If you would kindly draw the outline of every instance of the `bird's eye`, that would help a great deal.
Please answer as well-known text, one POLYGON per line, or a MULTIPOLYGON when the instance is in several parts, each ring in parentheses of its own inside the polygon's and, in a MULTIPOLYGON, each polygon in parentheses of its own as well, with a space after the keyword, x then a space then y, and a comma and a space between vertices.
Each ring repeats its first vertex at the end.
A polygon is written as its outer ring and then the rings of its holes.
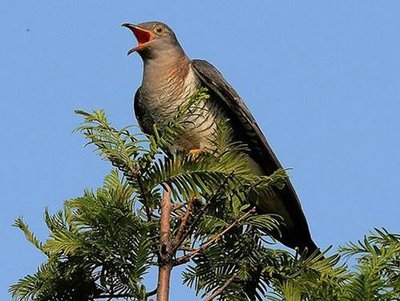
POLYGON ((159 24, 154 27, 154 32, 158 35, 160 36, 164 34, 165 32, 165 27, 162 25, 159 24))

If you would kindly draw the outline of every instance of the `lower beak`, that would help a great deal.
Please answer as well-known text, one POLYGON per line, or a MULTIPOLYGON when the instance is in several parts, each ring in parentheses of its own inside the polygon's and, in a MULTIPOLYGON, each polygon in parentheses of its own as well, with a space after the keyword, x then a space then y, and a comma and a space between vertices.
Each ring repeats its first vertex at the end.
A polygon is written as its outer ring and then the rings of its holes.
POLYGON ((137 51, 139 47, 140 46, 135 46, 137 47, 134 47, 128 50, 127 54, 128 56, 133 53, 137 51))

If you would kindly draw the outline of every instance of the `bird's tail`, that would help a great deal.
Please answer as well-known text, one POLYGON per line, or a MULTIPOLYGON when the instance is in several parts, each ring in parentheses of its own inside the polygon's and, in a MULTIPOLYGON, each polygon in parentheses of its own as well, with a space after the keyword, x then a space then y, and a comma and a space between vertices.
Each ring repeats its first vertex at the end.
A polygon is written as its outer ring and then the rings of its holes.
MULTIPOLYGON (((311 240, 306 243, 306 244, 299 246, 298 247, 299 253, 306 259, 310 257, 311 256, 315 257, 320 255, 322 254, 321 251, 315 243, 311 240)), ((323 257, 324 256, 320 257, 323 258, 323 257)))

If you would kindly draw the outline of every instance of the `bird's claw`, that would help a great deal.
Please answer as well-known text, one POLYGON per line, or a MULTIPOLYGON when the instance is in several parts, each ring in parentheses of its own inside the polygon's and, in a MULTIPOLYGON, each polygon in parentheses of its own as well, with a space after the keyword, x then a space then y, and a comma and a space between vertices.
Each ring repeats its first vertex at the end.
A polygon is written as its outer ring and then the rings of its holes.
POLYGON ((191 156, 195 157, 197 156, 202 152, 204 151, 201 149, 191 149, 189 152, 191 156))

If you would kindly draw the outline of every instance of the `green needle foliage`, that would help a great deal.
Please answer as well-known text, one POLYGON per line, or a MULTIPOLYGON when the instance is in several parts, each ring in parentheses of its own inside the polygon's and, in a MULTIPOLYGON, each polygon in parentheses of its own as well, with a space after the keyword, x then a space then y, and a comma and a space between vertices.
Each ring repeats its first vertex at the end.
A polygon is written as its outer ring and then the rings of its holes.
POLYGON ((296 254, 270 247, 274 242, 269 233, 277 231, 281 219, 277 216, 257 214, 248 197, 255 193, 272 194, 284 186, 287 179, 285 171, 279 170, 270 176, 255 176, 248 170, 244 153, 246 146, 229 142, 229 126, 223 121, 218 128, 215 148, 194 156, 182 151, 168 152, 173 142, 187 127, 186 112, 197 112, 197 104, 208 97, 204 90, 200 90, 178 110, 176 117, 164 129, 154 127, 152 136, 131 133, 129 128, 117 129, 110 124, 103 111, 86 112, 76 111, 85 120, 78 129, 96 149, 100 156, 115 167, 105 178, 103 186, 95 191, 85 190, 82 196, 65 201, 63 209, 52 215, 45 209, 44 219, 50 233, 46 242, 39 241, 21 217, 16 220, 15 226, 21 229, 30 243, 48 257, 34 274, 26 276, 9 288, 15 300, 110 300, 122 298, 126 300, 147 300, 157 292, 144 284, 150 268, 162 266, 167 261, 173 267, 185 265, 182 282, 195 290, 198 295, 207 300, 400 300, 400 236, 389 233, 385 230, 377 230, 358 243, 351 243, 332 256, 317 254, 306 259, 296 254), (170 195, 171 207, 169 225, 168 244, 161 243, 161 204, 166 195, 170 195), (339 262, 339 253, 347 257, 355 258, 355 266, 351 267, 339 262))

